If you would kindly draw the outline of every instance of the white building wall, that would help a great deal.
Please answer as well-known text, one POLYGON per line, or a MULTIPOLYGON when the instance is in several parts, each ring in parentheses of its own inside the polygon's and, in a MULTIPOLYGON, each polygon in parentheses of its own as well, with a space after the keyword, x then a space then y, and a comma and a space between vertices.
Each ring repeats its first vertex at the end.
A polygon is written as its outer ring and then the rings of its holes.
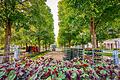
POLYGON ((104 44, 106 45, 104 45, 106 49, 117 48, 119 48, 120 50, 120 38, 116 38, 116 39, 107 40, 102 43, 104 44), (109 45, 108 46, 108 44, 109 44, 109 45), (111 46, 111 44, 112 44, 112 45, 111 46), (116 45, 117 45, 117 46, 116 47, 116 45))

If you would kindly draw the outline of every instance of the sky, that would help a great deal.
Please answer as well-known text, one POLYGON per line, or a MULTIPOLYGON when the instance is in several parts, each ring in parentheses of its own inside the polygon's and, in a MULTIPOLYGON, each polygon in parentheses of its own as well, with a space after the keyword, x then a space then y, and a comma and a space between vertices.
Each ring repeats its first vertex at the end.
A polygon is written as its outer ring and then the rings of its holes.
POLYGON ((60 0, 47 0, 46 4, 49 6, 53 15, 54 23, 54 32, 56 40, 57 40, 58 33, 59 29, 58 22, 58 6, 57 8, 58 2, 60 0))

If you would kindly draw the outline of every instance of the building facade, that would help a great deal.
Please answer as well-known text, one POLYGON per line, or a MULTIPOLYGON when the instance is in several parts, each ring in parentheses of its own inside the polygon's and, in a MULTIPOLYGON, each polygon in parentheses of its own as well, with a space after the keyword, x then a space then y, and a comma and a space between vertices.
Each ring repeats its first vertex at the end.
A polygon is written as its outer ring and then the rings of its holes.
POLYGON ((105 48, 108 49, 120 49, 120 38, 117 38, 113 39, 107 40, 103 42, 105 48))

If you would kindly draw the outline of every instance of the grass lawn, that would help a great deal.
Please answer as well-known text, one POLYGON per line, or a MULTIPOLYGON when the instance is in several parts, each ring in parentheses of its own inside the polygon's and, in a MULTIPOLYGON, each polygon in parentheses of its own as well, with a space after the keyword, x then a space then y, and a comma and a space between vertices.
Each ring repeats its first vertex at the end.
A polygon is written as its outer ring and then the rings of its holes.
MULTIPOLYGON (((112 53, 103 53, 103 57, 104 56, 112 57, 112 53)), ((118 55, 119 57, 120 59, 120 54, 118 55)))

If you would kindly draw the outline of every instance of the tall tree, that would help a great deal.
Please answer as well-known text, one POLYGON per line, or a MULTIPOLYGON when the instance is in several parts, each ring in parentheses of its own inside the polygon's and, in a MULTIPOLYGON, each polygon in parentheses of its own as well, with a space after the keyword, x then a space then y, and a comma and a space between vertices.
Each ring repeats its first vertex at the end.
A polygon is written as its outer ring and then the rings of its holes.
MULTIPOLYGON (((23 3, 27 1, 17 0, 18 1, 14 0, 1 0, 0 3, 1 4, 0 9, 0 20, 3 22, 1 23, 5 25, 3 25, 5 29, 5 48, 4 52, 5 50, 5 55, 7 58, 5 58, 5 61, 8 61, 10 59, 8 57, 10 52, 10 47, 11 33, 11 29, 14 24, 18 24, 16 22, 16 20, 18 20, 22 18, 23 19, 24 14, 20 14, 22 13, 22 9, 24 11, 23 9, 18 8, 17 5, 23 5, 21 6, 25 5, 23 3), (18 18, 18 16, 21 17, 21 18, 18 18)), ((25 7, 24 8, 25 10, 25 7)))
MULTIPOLYGON (((119 15, 120 11, 120 3, 119 5, 120 1, 118 0, 98 0, 100 1, 96 0, 64 0, 66 1, 61 0, 59 3, 59 14, 60 24, 59 22, 60 27, 63 26, 68 27, 64 24, 68 23, 66 24, 73 24, 74 26, 74 27, 78 25, 79 29, 83 29, 82 27, 86 28, 86 25, 89 30, 90 30, 91 34, 91 39, 93 47, 94 48, 98 47, 97 46, 97 41, 95 40, 104 39, 99 37, 102 37, 100 33, 101 33, 100 29, 104 28, 107 31, 103 34, 108 34, 109 29, 108 31, 107 29, 109 28, 105 28, 103 27, 108 27, 110 28, 111 27, 107 25, 110 25, 116 18, 120 17, 119 15), (67 20, 65 20, 71 18, 70 14, 73 18, 69 20, 72 22, 67 22, 67 20), (75 15, 77 16, 72 16, 75 15), (73 23, 76 22, 75 24, 73 23), (89 26, 91 27, 88 27, 89 26)), ((104 31, 103 29, 102 32, 104 31)), ((107 38, 108 40, 108 37, 107 38)))
POLYGON ((45 39, 49 41, 47 42, 54 42, 53 27, 53 21, 51 12, 49 8, 46 4, 46 0, 15 0, 1 0, 0 3, 0 27, 4 27, 2 28, 5 29, 5 48, 4 53, 6 57, 5 56, 5 61, 7 61, 9 60, 10 46, 10 42, 12 41, 12 43, 21 44, 23 41, 23 45, 25 45, 25 43, 27 40, 30 44, 31 40, 34 44, 36 43, 36 39, 41 38, 41 35, 43 39, 44 37, 42 33, 45 29, 48 30, 50 30, 45 34, 50 38, 45 39), (14 33, 13 35, 11 34, 14 33), (11 39, 12 37, 12 40, 11 39))

